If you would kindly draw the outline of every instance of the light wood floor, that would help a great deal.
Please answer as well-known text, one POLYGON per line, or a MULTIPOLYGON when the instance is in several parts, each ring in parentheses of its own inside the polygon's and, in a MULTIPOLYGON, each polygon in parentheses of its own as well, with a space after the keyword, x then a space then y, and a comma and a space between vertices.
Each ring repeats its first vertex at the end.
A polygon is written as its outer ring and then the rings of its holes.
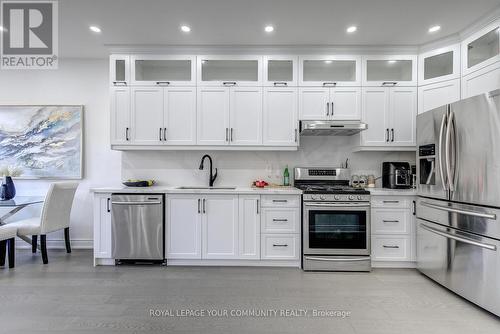
POLYGON ((0 333, 239 333, 341 333, 433 333, 496 333, 500 333, 500 319, 449 292, 413 270, 375 270, 371 273, 307 273, 293 268, 252 268, 129 266, 105 267, 93 268, 91 251, 75 250, 70 255, 58 250, 49 250, 49 265, 42 265, 40 257, 23 250, 18 252, 15 270, 0 267, 0 333), (309 313, 304 317, 249 317, 150 317, 150 309, 178 311, 185 310, 267 310, 307 309, 309 313), (350 317, 312 317, 310 312, 321 309, 350 311, 350 317))

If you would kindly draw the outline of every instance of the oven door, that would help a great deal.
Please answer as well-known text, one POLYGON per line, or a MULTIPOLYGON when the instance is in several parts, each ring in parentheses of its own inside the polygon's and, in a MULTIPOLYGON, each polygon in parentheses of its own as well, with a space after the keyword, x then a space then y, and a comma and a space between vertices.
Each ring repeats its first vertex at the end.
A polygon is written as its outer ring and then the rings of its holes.
POLYGON ((311 202, 304 202, 303 207, 303 253, 309 255, 370 255, 370 208, 369 203, 335 203, 323 202, 319 203, 311 202))

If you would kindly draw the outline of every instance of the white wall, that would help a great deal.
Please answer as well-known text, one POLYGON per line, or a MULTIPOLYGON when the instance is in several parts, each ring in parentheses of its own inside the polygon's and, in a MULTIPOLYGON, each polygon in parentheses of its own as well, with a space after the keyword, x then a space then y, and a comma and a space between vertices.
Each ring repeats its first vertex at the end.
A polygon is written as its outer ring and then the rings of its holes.
MULTIPOLYGON (((0 104, 84 104, 84 177, 77 192, 72 211, 71 234, 74 246, 91 245, 92 235, 92 206, 89 188, 96 186, 105 186, 111 183, 116 184, 121 180, 120 171, 121 153, 110 150, 109 137, 108 60, 74 59, 60 59, 59 70, 0 70, 0 104)), ((49 181, 31 180, 14 180, 18 195, 45 195, 49 181)), ((62 233, 54 233, 49 236, 49 245, 59 244, 56 240, 61 240, 62 233)))
MULTIPOLYGON (((301 137, 300 147, 298 151, 274 152, 261 151, 257 152, 217 151, 207 152, 185 151, 181 152, 171 151, 150 151, 146 152, 134 151, 123 152, 122 159, 122 174, 124 179, 133 178, 156 179, 160 185, 208 185, 208 160, 203 171, 198 170, 201 158, 206 153, 210 154, 214 161, 214 167, 218 167, 218 177, 215 185, 230 185, 249 186, 253 180, 260 179, 269 180, 269 165, 273 168, 271 182, 282 182, 281 177, 284 168, 287 164, 290 169, 299 166, 338 166, 348 158, 352 174, 373 174, 380 177, 382 161, 404 161, 415 162, 415 153, 403 152, 364 152, 352 153, 353 147, 359 145, 359 137, 356 135, 348 137, 343 136, 333 137, 301 137)), ((376 185, 381 186, 380 182, 376 185)))

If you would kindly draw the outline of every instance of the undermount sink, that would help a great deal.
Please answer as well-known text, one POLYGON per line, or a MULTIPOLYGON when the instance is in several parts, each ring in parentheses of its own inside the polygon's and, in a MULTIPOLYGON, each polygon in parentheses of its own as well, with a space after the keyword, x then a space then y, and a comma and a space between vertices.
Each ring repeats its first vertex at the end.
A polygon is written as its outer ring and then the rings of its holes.
POLYGON ((181 186, 176 188, 176 189, 191 190, 234 190, 237 188, 235 187, 229 187, 231 186, 225 187, 218 187, 200 186, 181 186))

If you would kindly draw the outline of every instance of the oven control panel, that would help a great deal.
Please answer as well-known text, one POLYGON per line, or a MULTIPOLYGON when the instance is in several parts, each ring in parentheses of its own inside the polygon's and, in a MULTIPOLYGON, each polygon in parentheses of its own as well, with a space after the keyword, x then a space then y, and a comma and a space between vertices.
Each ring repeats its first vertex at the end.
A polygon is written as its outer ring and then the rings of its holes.
POLYGON ((355 194, 303 194, 303 201, 314 201, 337 202, 370 202, 370 195, 363 194, 359 195, 355 194))

